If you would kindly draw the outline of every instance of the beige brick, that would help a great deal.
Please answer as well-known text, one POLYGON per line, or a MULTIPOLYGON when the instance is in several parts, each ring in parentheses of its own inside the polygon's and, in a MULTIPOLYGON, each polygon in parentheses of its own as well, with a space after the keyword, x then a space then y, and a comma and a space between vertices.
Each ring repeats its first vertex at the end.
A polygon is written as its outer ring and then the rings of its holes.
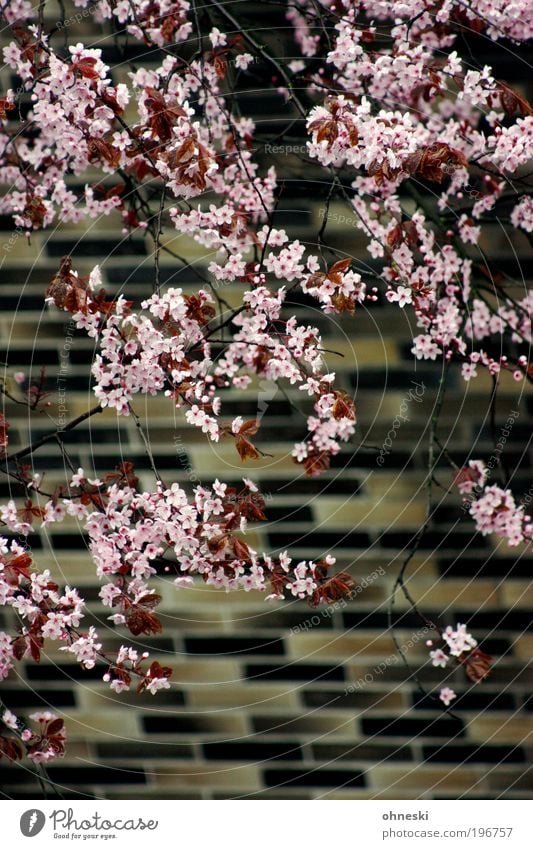
POLYGON ((484 769, 480 767, 471 767, 462 765, 458 768, 454 765, 438 767, 433 767, 417 764, 407 768, 399 768, 379 765, 372 767, 369 771, 372 787, 388 791, 393 794, 398 788, 405 792, 408 788, 416 797, 417 793, 427 793, 438 795, 445 790, 461 792, 476 786, 479 792, 483 787, 484 769))
POLYGON ((352 711, 331 710, 327 713, 319 711, 310 712, 304 715, 291 716, 286 714, 280 714, 275 712, 269 713, 261 709, 257 711, 260 716, 256 718, 262 733, 274 736, 285 735, 311 737, 312 740, 319 739, 323 742, 329 741, 330 736, 354 740, 355 730, 355 721, 352 711))
POLYGON ((391 528, 398 525, 409 528, 417 528, 423 523, 425 516, 425 506, 422 502, 407 504, 401 501, 393 501, 388 499, 378 502, 372 499, 356 497, 351 499, 341 499, 324 496, 313 504, 318 526, 325 525, 329 528, 348 527, 361 530, 391 528))
POLYGON ((394 473, 379 470, 369 475, 365 475, 365 488, 370 496, 385 500, 392 499, 396 501, 405 501, 411 499, 418 492, 422 492, 421 488, 424 480, 423 475, 417 472, 405 471, 394 473))
POLYGON ((233 684, 224 688, 218 687, 210 687, 196 688, 192 685, 187 687, 187 702, 193 707, 225 708, 230 709, 234 708, 250 710, 297 707, 298 695, 292 683, 284 686, 262 685, 253 685, 241 686, 237 684, 233 684))
POLYGON ((499 766, 495 769, 491 769, 487 774, 486 780, 489 788, 503 793, 507 787, 513 796, 520 791, 528 791, 529 797, 533 788, 533 775, 530 768, 525 765, 519 765, 514 768, 507 766, 503 767, 499 766))
MULTIPOLYGON (((427 607, 440 609, 443 613, 449 606, 454 609, 464 607, 477 609, 481 607, 488 609, 498 606, 499 598, 499 590, 495 581, 479 578, 467 583, 459 580, 446 578, 436 581, 428 582, 425 571, 414 566, 409 569, 409 574, 412 580, 416 580, 417 590, 416 595, 418 603, 427 607)), ((401 593, 398 593, 399 606, 406 606, 406 600, 401 598, 401 593)))
POLYGON ((529 664, 533 653, 533 634, 522 634, 518 640, 513 644, 513 651, 516 656, 529 664))
POLYGON ((132 710, 112 710, 108 704, 104 712, 92 712, 78 711, 71 713, 63 713, 68 733, 69 740, 79 739, 89 741, 109 742, 114 739, 132 742, 138 739, 139 733, 137 714, 132 710))
POLYGON ((185 684, 190 682, 216 684, 218 686, 239 680, 240 676, 240 669, 238 664, 232 661, 219 659, 205 660, 192 658, 188 661, 173 661, 172 666, 174 670, 172 679, 175 685, 185 684))
POLYGON ((472 721, 468 723, 468 734, 471 739, 477 742, 504 743, 522 743, 532 739, 533 735, 533 721, 529 718, 510 717, 506 715, 499 717, 477 717, 472 721))
POLYGON ((315 634, 309 633, 293 634, 287 644, 289 656, 293 658, 305 659, 311 661, 319 658, 334 657, 341 657, 346 661, 362 654, 369 655, 386 655, 393 650, 392 640, 388 637, 381 637, 374 632, 363 633, 358 629, 356 635, 346 635, 325 631, 315 634))
POLYGON ((184 787, 231 788, 237 792, 245 793, 261 788, 260 773, 259 768, 252 766, 229 766, 224 763, 210 762, 206 764, 192 764, 182 768, 176 767, 168 768, 160 767, 152 779, 156 786, 167 789, 171 787, 178 789, 184 787))
POLYGON ((533 605, 533 587, 531 582, 516 580, 506 580, 501 588, 502 602, 503 608, 519 608, 530 609, 533 605))

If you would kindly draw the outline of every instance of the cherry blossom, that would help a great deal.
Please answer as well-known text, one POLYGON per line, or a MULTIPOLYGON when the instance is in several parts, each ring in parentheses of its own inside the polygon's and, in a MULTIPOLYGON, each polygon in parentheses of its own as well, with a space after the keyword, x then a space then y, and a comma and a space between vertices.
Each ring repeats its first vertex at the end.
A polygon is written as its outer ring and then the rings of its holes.
POLYGON ((445 687, 440 690, 439 698, 443 703, 447 708, 453 700, 457 697, 457 695, 454 690, 448 687, 445 687))
MULTIPOLYGON (((224 9, 198 34, 195 8, 186 0, 76 0, 76 4, 159 57, 146 67, 139 62, 116 81, 100 47, 64 42, 63 21, 50 33, 27 0, 15 0, 2 8, 8 36, 2 59, 21 83, 0 98, 0 213, 11 216, 19 235, 119 215, 124 235, 149 240, 155 258, 153 287, 139 303, 106 296, 104 261, 82 276, 64 256, 43 297, 49 309, 67 312, 76 328, 94 341, 93 389, 98 411, 107 408, 142 425, 135 408, 138 397, 165 398, 173 414, 212 441, 233 444, 238 459, 251 465, 262 456, 262 408, 251 418, 226 414, 226 396, 264 380, 296 391, 308 408, 291 456, 310 478, 322 474, 357 431, 355 400, 339 384, 318 327, 299 321, 291 309, 291 295, 314 301, 324 320, 353 320, 383 297, 413 323, 412 355, 446 369, 455 367, 466 383, 508 371, 516 382, 533 379, 527 355, 532 339, 533 293, 512 296, 500 271, 492 272, 479 248, 496 220, 511 244, 516 230, 531 233, 533 208, 526 176, 533 146, 533 116, 528 101, 487 66, 473 67, 460 38, 466 26, 486 39, 525 42, 533 33, 533 12, 526 0, 449 0, 433 9, 423 2, 303 0, 285 11, 297 50, 288 63, 269 57, 252 36, 238 31, 224 9), (294 237, 274 223, 284 187, 259 125, 234 102, 235 87, 256 71, 255 62, 268 64, 273 87, 299 115, 306 132, 304 164, 310 159, 330 188, 315 241, 294 237), (160 282, 160 254, 167 250, 178 264, 169 236, 194 240, 206 254, 206 272, 187 267, 199 280, 194 292, 160 282), (332 201, 343 204, 345 220, 363 237, 371 266, 329 246, 332 201), (198 43, 190 60, 175 48, 192 39, 198 43), (224 296, 228 284, 241 292, 235 307, 224 296), (26 115, 18 108, 21 92, 30 103, 26 115), (493 336, 502 340, 502 354, 494 354, 493 336)), ((21 542, 37 527, 49 528, 71 516, 85 528, 110 628, 136 635, 160 633, 158 580, 161 572, 181 593, 197 579, 219 589, 262 592, 267 600, 304 599, 312 606, 349 596, 354 582, 347 573, 331 573, 336 559, 329 553, 314 563, 254 550, 245 540, 248 524, 265 520, 265 501, 251 475, 238 487, 221 482, 187 487, 163 478, 153 463, 154 485, 141 487, 131 462, 92 479, 80 468, 52 493, 46 491, 46 469, 24 469, 9 456, 9 422, 0 413, 0 455, 8 473, 25 486, 26 500, 0 503, 0 520, 7 536, 0 539, 0 603, 18 614, 18 631, 0 633, 0 679, 6 678, 19 660, 39 660, 45 641, 55 641, 86 670, 102 664, 104 681, 118 694, 136 683, 139 693, 169 688, 171 671, 124 643, 117 653, 105 651, 105 634, 84 626, 85 602, 75 587, 61 587, 21 542)), ((510 547, 532 544, 533 522, 510 490, 488 480, 488 469, 481 460, 468 460, 454 480, 479 533, 500 536, 510 547)), ((458 663, 476 684, 490 673, 490 660, 463 623, 441 631, 442 646, 429 652, 435 668, 458 663)), ((17 725, 28 757, 40 764, 64 753, 63 721, 48 713, 33 716, 39 732, 17 725)), ((15 371, 13 400, 41 413, 46 405, 45 379, 30 384, 24 372, 15 371)), ((456 693, 444 687, 439 698, 448 707, 456 693)), ((16 732, 14 715, 6 710, 3 723, 16 732)), ((19 758, 17 742, 3 752, 19 758)))

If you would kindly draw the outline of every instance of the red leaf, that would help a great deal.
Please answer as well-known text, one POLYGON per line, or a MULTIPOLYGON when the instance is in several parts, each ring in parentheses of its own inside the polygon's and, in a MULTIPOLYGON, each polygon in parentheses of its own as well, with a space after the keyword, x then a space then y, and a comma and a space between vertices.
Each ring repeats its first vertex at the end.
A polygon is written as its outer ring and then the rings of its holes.
POLYGON ((146 594, 138 599, 138 603, 143 606, 152 608, 158 605, 162 600, 160 595, 156 593, 150 593, 146 594))
POLYGON ((355 420, 355 406, 352 400, 346 393, 338 391, 336 394, 336 398, 332 410, 332 414, 335 420, 339 420, 343 418, 347 418, 351 420, 355 420))
POLYGON ((157 661, 153 661, 150 666, 149 671, 149 676, 152 678, 167 678, 171 677, 173 670, 169 667, 159 665, 161 664, 157 661))
POLYGON ((233 539, 233 546, 236 557, 241 560, 248 560, 250 555, 250 550, 247 544, 238 539, 233 539))
POLYGON ((260 425, 258 420, 254 419, 250 419, 243 423, 239 431, 239 435, 255 435, 258 430, 260 425))
POLYGON ((48 737, 49 736, 53 736, 59 733, 64 727, 64 719, 58 718, 49 723, 46 733, 48 737))
POLYGON ((249 459, 257 459, 261 456, 252 442, 242 436, 238 436, 236 440, 236 447, 242 461, 245 462, 249 459))
POLYGON ((99 79, 99 73, 95 70, 95 66, 98 60, 92 57, 85 57, 73 63, 73 67, 74 71, 78 71, 81 75, 89 79, 99 79))
POLYGON ((7 98, 0 98, 0 119, 5 120, 7 116, 6 112, 15 110, 15 104, 7 100, 7 98))
POLYGON ((352 260, 350 257, 347 257, 338 261, 329 269, 328 276, 332 274, 337 274, 345 272, 350 267, 352 260))
POLYGON ((304 468, 308 477, 315 477, 321 474, 321 472, 328 469, 330 465, 330 456, 326 451, 318 452, 319 451, 310 454, 303 462, 304 468))
POLYGON ((162 632, 162 627, 158 617, 153 614, 146 611, 134 608, 126 613, 126 624, 131 633, 135 636, 142 634, 148 635, 162 632))

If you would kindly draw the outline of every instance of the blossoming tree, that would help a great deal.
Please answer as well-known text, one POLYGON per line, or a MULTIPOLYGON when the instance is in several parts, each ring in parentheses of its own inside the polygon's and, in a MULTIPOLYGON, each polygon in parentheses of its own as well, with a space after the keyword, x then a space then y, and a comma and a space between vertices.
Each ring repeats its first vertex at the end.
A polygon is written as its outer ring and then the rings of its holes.
MULTIPOLYGON (((0 5, 7 40, 2 59, 21 83, 0 98, 0 208, 29 239, 31 232, 120 212, 125 234, 146 235, 154 246, 153 286, 141 303, 105 295, 98 265, 84 278, 65 256, 43 296, 51 310, 64 311, 98 346, 92 369, 95 405, 63 428, 70 431, 108 406, 120 417, 134 416, 152 465, 154 487, 143 492, 131 463, 124 462, 97 480, 74 467, 62 486, 48 492, 38 448, 59 436, 55 429, 35 443, 10 453, 7 419, 2 416, 0 430, 1 471, 26 489, 26 500, 1 504, 0 604, 12 610, 16 628, 0 633, 0 679, 25 657, 38 662, 45 641, 56 641, 86 669, 101 663, 103 679, 118 693, 137 683, 138 692, 167 689, 172 672, 125 643, 114 655, 94 628, 83 629, 84 601, 75 587, 60 587, 24 544, 33 526, 57 523, 71 515, 83 523, 110 620, 121 631, 135 636, 160 632, 155 564, 165 563, 179 588, 199 578, 215 587, 263 592, 268 600, 301 598, 316 606, 351 595, 353 578, 334 571, 334 557, 302 562, 253 550, 241 536, 248 523, 265 520, 265 502, 252 479, 244 478, 240 489, 222 482, 185 489, 156 467, 135 403, 136 395, 162 396, 211 441, 231 440, 243 462, 260 458, 260 419, 227 418, 224 407, 226 390, 247 388, 256 376, 294 387, 314 405, 292 457, 309 476, 319 476, 356 430, 355 404, 325 367, 319 329, 299 322, 284 307, 290 292, 306 292, 327 315, 351 314, 355 329, 361 305, 383 297, 413 317, 418 329, 412 343, 413 358, 440 363, 443 376, 456 363, 468 382, 484 369, 497 381, 501 371, 510 371, 517 382, 530 381, 531 293, 516 297, 506 278, 480 259, 474 248, 494 221, 518 239, 533 231, 529 172, 533 126, 530 106, 524 97, 463 49, 465 31, 513 47, 533 32, 533 8, 522 0, 447 0, 443 1, 303 0, 280 9, 280 24, 293 26, 291 60, 264 45, 259 34, 242 26, 237 11, 215 0, 201 10, 183 0, 76 0, 77 16, 90 15, 118 40, 125 35, 158 60, 145 67, 137 61, 124 82, 116 84, 99 48, 69 41, 69 18, 47 27, 46 3, 8 0, 0 5), (323 221, 313 244, 293 239, 273 223, 280 194, 275 153, 267 162, 256 153, 266 134, 238 105, 235 94, 247 74, 284 96, 288 119, 276 141, 293 138, 294 126, 305 132, 303 161, 320 168, 328 192, 323 221), (188 234, 214 257, 195 294, 160 285, 163 232, 188 234), (343 201, 366 240, 375 271, 327 245, 328 210, 333 199, 343 201), (229 310, 219 290, 230 281, 242 285, 241 305, 229 310), (505 354, 495 356, 489 342, 495 333, 508 343, 505 354), (72 177, 86 185, 81 194, 72 189, 72 177), (19 110, 22 97, 30 100, 30 111, 19 110)), ((510 546, 531 544, 533 524, 510 490, 490 482, 483 462, 472 459, 452 474, 479 532, 502 536, 510 546)), ((37 731, 3 705, 0 752, 12 760, 27 756, 38 766, 64 752, 64 722, 50 713, 36 714, 37 731)), ((434 666, 459 662, 474 683, 489 674, 490 660, 463 624, 442 628, 429 643, 434 666)), ((4 396, 37 412, 46 403, 41 385, 26 385, 22 373, 14 390, 4 384, 4 396)), ((448 456, 435 427, 446 387, 442 378, 429 433, 428 490, 437 460, 448 456)), ((408 556, 394 585, 419 611, 404 582, 408 556)), ((446 686, 439 695, 446 707, 456 695, 446 686)))

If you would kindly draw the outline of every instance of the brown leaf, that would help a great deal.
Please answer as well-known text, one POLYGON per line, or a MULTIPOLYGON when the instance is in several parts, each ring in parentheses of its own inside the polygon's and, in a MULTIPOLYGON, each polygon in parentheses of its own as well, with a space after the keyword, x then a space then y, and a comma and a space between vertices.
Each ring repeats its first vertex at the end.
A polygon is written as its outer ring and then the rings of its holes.
POLYGON ((465 667, 465 671, 468 678, 475 683, 480 682, 490 675, 491 667, 492 657, 479 649, 473 649, 467 657, 461 661, 465 667))
POLYGON ((228 541, 228 534, 221 534, 210 538, 207 542, 208 547, 210 551, 214 554, 220 554, 225 548, 228 541))
POLYGON ((336 398, 332 410, 332 414, 335 420, 339 420, 343 418, 347 418, 353 421, 355 420, 355 406, 351 398, 344 392, 336 391, 336 398))
POLYGON ((153 661, 150 666, 149 671, 149 676, 153 678, 170 678, 173 671, 171 667, 163 666, 162 667, 158 661, 153 661))
POLYGON ((393 228, 387 235, 386 241, 389 247, 393 250, 398 247, 401 243, 402 239, 402 227, 400 223, 397 223, 393 228))
POLYGON ((500 83, 500 102, 507 116, 511 117, 517 112, 522 118, 532 114, 532 108, 528 101, 514 89, 503 83, 500 83))
POLYGON ((308 477, 313 477, 319 476, 324 471, 328 469, 330 465, 330 456, 326 451, 320 452, 316 452, 310 454, 303 462, 304 468, 308 477))
POLYGON ((46 732, 47 736, 51 736, 56 735, 64 728, 64 720, 61 718, 57 718, 50 723, 48 727, 46 732))
POLYGON ((158 605, 162 600, 160 595, 156 593, 148 593, 138 599, 138 603, 144 607, 152 608, 158 605))
POLYGON ((320 272, 312 274, 308 277, 306 282, 308 286, 319 287, 323 284, 327 277, 326 273, 320 272))
POLYGON ((218 80, 222 80, 225 76, 227 71, 227 63, 225 59, 221 56, 215 56, 213 62, 216 74, 218 80))
POLYGON ((234 538, 233 541, 233 547, 236 557, 241 560, 248 560, 250 556, 250 550, 247 544, 242 541, 238 539, 234 538))
POLYGON ((160 633, 162 630, 162 626, 157 616, 144 610, 133 608, 126 613, 126 624, 131 633, 135 636, 139 636, 141 633, 147 635, 160 633))
POLYGON ((251 441, 239 435, 236 440, 236 447, 242 461, 245 462, 249 459, 257 459, 261 456, 251 441))
POLYGON ((332 279, 332 275, 341 274, 348 270, 351 264, 352 260, 350 257, 347 257, 334 263, 330 268, 328 272, 328 278, 332 279))
POLYGON ((174 167, 180 164, 189 162, 194 156, 196 149, 196 141, 193 137, 189 137, 175 150, 171 154, 172 163, 174 167))
POLYGON ((355 303, 354 299, 341 293, 338 292, 331 296, 331 302, 334 308, 337 313, 347 312, 353 315, 355 311, 355 303))
POLYGON ((95 66, 98 60, 93 57, 84 57, 73 63, 72 67, 75 72, 77 71, 80 75, 89 79, 99 79, 99 73, 95 70, 95 66))
POLYGON ((251 419, 244 422, 241 427, 239 431, 239 435, 255 435, 259 428, 260 424, 258 420, 254 419, 251 419))
POLYGON ((7 98, 0 98, 0 119, 4 121, 7 117, 7 112, 15 110, 15 104, 7 100, 7 98))
POLYGON ((437 142, 416 151, 407 158, 404 164, 404 170, 411 175, 415 175, 433 182, 440 183, 445 179, 448 170, 442 166, 460 167, 468 167, 468 162, 462 152, 452 148, 446 143, 437 142))
POLYGON ((4 756, 10 761, 14 761, 21 760, 24 754, 24 748, 21 742, 17 738, 0 736, 0 759, 4 756))

